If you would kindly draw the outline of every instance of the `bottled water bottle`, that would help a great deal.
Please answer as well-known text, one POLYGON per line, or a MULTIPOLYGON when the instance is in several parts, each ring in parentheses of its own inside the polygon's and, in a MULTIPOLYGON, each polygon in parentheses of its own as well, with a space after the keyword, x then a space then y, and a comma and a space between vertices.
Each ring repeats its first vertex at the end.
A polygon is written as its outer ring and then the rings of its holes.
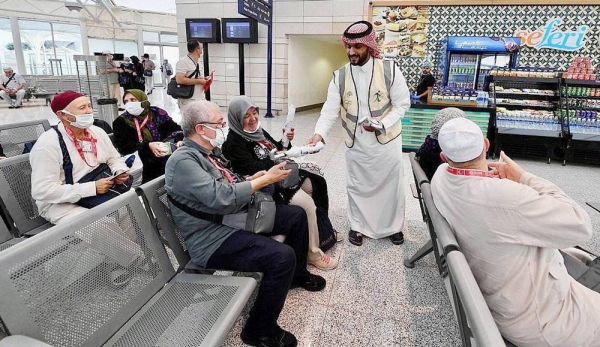
POLYGON ((483 104, 484 107, 488 107, 489 105, 489 96, 488 92, 483 92, 484 95, 483 104))
POLYGON ((479 107, 483 107, 483 93, 480 91, 478 91, 477 93, 477 97, 476 99, 478 108, 479 107))

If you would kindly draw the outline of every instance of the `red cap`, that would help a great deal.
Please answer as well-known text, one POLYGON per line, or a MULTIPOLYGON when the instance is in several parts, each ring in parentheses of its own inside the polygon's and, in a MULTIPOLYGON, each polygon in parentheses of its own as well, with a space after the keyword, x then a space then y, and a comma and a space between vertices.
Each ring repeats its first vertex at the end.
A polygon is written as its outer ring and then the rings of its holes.
POLYGON ((51 108, 54 113, 63 110, 74 100, 85 95, 71 90, 65 91, 53 97, 51 104, 51 108))

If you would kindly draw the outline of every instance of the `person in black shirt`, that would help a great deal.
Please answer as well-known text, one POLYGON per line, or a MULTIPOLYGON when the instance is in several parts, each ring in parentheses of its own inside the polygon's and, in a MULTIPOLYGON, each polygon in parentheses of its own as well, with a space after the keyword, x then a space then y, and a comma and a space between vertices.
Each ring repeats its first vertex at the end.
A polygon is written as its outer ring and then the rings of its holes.
POLYGON ((422 74, 419 80, 418 84, 416 88, 416 95, 420 98, 421 102, 426 102, 429 92, 428 88, 435 85, 436 81, 433 75, 431 74, 432 64, 431 62, 426 60, 421 65, 422 70, 422 74))

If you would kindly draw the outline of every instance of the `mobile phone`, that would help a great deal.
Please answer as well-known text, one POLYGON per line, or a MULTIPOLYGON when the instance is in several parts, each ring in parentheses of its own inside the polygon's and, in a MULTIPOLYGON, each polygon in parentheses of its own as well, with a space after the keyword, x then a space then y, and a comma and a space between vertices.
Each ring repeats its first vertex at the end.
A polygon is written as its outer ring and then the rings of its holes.
POLYGON ((129 171, 125 171, 123 172, 122 172, 118 174, 108 177, 109 180, 113 180, 122 176, 129 173, 129 171))

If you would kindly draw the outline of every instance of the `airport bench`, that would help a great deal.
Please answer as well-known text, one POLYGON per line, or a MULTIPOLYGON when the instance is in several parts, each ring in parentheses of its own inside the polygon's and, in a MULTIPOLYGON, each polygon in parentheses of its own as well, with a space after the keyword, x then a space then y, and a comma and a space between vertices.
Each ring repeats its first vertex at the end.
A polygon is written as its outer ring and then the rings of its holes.
POLYGON ((252 278, 183 273, 175 271, 139 198, 133 190, 76 217, 67 223, 57 225, 0 253, 0 317, 8 335, 20 335, 38 340, 54 346, 220 346, 258 283, 252 278))

